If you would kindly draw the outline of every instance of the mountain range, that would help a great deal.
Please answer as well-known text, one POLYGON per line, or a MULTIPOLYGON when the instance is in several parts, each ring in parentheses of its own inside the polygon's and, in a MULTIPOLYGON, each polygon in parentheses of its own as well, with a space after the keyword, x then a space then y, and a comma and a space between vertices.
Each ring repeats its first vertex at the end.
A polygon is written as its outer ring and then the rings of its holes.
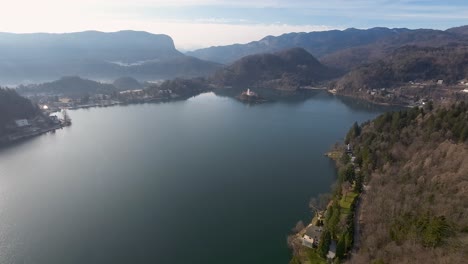
POLYGON ((254 41, 246 44, 238 44, 201 49, 185 53, 191 56, 224 64, 229 64, 245 56, 261 53, 267 53, 276 52, 285 49, 297 47, 303 48, 317 58, 323 63, 328 66, 345 70, 349 70, 364 63, 368 63, 384 57, 388 55, 397 48, 407 45, 414 45, 438 47, 455 43, 468 43, 468 26, 447 29, 445 30, 418 29, 414 30, 403 28, 373 28, 364 30, 351 28, 342 31, 338 30, 325 31, 321 32, 297 33, 292 33, 284 34, 278 37, 268 36, 258 41, 254 41))
POLYGON ((169 79, 179 77, 192 77, 209 75, 219 68, 219 64, 184 55, 175 48, 173 40, 168 36, 136 31, 122 31, 110 33, 106 33, 95 31, 87 31, 77 33, 55 34, 40 33, 24 34, 0 33, 0 82, 6 84, 15 83, 42 82, 57 79, 63 76, 77 75, 87 78, 103 80, 115 79, 124 76, 130 76, 143 80, 169 79))
MULTIPOLYGON (((108 33, 92 31, 64 34, 20 34, 0 33, 0 83, 35 81, 44 83, 40 85, 26 86, 26 92, 34 88, 43 93, 59 92, 68 95, 115 91, 125 89, 141 89, 140 81, 187 79, 194 78, 194 86, 205 85, 215 87, 254 87, 293 91, 300 87, 317 85, 330 86, 328 82, 339 91, 353 92, 362 88, 377 89, 383 87, 391 87, 403 82, 442 79, 450 84, 468 77, 465 68, 468 42, 468 25, 445 30, 390 28, 352 29, 304 33, 290 33, 275 37, 271 36, 249 43, 207 48, 183 54, 176 49, 170 36, 134 31, 123 31, 108 33), (100 81, 92 84, 84 78, 100 81), (59 78, 63 76, 79 76, 83 78, 73 77, 59 78), (117 79, 114 85, 106 84, 117 79)), ((179 81, 165 83, 169 86, 182 87, 190 84, 191 80, 179 81)))
MULTIPOLYGON (((114 84, 101 83, 96 81, 86 79, 76 76, 67 76, 54 81, 37 84, 23 85, 19 86, 16 90, 19 94, 24 95, 58 95, 70 97, 79 97, 91 94, 108 94, 119 91, 114 84)), ((122 83, 123 82, 119 79, 115 81, 118 83, 122 83)))
POLYGON ((207 60, 225 64, 229 64, 245 56, 260 53, 269 53, 295 47, 299 47, 303 48, 313 55, 318 58, 336 51, 348 48, 369 44, 386 37, 398 35, 411 30, 405 29, 373 28, 365 30, 351 28, 342 31, 337 30, 314 32, 287 33, 280 36, 268 36, 258 41, 254 41, 246 44, 237 44, 205 48, 185 53, 188 55, 207 60))

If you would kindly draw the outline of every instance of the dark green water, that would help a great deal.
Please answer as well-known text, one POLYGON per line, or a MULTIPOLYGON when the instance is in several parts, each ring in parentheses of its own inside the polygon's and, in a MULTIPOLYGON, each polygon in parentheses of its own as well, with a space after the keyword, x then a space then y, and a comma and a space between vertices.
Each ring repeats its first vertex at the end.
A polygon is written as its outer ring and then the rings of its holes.
POLYGON ((249 106, 227 97, 204 94, 186 101, 69 111, 74 125, 53 134, 43 135, 0 151, 0 263, 76 264, 119 263, 202 264, 287 263, 290 253, 286 245, 286 237, 298 219, 311 220, 307 205, 310 197, 328 191, 335 178, 334 165, 323 155, 335 141, 341 140, 354 121, 361 122, 372 118, 385 110, 319 93, 308 99, 294 100, 249 106))

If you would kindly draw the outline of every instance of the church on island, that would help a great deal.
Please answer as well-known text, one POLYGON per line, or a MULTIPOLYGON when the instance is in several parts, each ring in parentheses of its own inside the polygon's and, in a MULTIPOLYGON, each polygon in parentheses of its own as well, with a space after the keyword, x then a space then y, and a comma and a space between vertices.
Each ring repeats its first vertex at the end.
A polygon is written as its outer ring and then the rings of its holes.
POLYGON ((256 93, 249 89, 246 89, 248 90, 242 92, 237 98, 243 101, 251 103, 258 103, 266 101, 256 93))
POLYGON ((254 92, 249 89, 248 88, 246 92, 245 90, 242 94, 242 96, 253 97, 258 97, 258 94, 254 92))

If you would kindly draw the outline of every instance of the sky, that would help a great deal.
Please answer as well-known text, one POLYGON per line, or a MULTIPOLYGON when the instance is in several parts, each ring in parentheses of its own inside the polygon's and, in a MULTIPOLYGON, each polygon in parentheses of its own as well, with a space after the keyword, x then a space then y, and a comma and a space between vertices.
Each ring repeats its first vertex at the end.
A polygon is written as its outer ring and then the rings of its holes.
POLYGON ((444 29, 468 24, 468 0, 282 0, 233 0, 229 1, 223 0, 0 0, 0 31, 19 33, 47 32, 54 33, 75 32, 87 30, 96 30, 108 32, 122 30, 138 30, 170 35, 174 40, 176 47, 183 51, 212 46, 225 45, 236 43, 245 43, 263 38, 268 35, 279 35, 290 32, 306 32, 348 28, 395 27, 444 29))

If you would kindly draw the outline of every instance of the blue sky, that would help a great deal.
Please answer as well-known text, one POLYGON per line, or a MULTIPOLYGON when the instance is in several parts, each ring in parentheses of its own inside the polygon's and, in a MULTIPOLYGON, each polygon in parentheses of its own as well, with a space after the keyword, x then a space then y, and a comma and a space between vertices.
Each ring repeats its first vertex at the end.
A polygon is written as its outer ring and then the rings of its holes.
POLYGON ((320 1, 312 0, 269 1, 265 0, 239 0, 235 1, 215 0, 64 0, 44 0, 38 1, 20 0, 10 1, 0 0, 5 2, 0 10, 0 31, 9 32, 71 32, 87 30, 113 31, 127 29, 139 30, 167 34, 173 37, 178 48, 186 50, 215 45, 223 45, 233 43, 244 43, 262 38, 267 35, 278 35, 289 32, 354 28, 367 28, 379 26, 392 27, 423 28, 445 29, 450 27, 468 24, 468 0, 454 0, 443 1, 425 0, 324 0, 320 1))

